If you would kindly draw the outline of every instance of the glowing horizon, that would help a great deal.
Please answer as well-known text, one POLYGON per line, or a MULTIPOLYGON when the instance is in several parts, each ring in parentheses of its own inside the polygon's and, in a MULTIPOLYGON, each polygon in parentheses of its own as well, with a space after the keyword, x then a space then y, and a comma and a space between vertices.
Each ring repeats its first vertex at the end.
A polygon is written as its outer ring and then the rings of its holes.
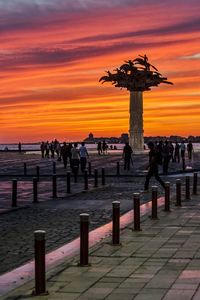
POLYGON ((200 53, 199 40, 200 36, 199 1, 166 0, 164 4, 154 0, 140 0, 125 1, 111 0, 98 2, 94 0, 77 0, 73 1, 51 0, 11 0, 4 1, 0 0, 1 33, 0 66, 0 78, 1 82, 0 91, 0 122, 1 128, 0 143, 15 142, 30 142, 57 138, 61 140, 80 140, 86 137, 91 132, 96 136, 120 136, 121 133, 128 132, 129 112, 129 93, 125 90, 121 90, 107 84, 102 85, 98 82, 99 78, 105 74, 105 70, 113 70, 128 59, 133 59, 140 54, 147 54, 151 63, 156 66, 161 73, 174 83, 174 86, 162 85, 144 93, 144 136, 162 135, 166 136, 173 135, 187 136, 192 135, 200 135, 200 53))

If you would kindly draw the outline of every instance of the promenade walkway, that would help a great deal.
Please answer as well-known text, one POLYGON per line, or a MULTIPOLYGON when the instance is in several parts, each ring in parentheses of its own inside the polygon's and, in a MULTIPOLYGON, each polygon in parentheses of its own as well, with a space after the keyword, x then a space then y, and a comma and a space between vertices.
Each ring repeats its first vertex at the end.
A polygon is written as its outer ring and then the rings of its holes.
MULTIPOLYGON (((174 206, 174 200, 172 201, 171 212, 164 212, 163 207, 159 207, 158 220, 153 220, 149 217, 151 206, 147 209, 147 213, 143 216, 141 226, 143 230, 138 232, 132 230, 134 224, 130 224, 121 231, 121 246, 111 246, 111 237, 108 237, 90 249, 90 256, 89 260, 92 266, 86 267, 77 267, 78 257, 64 262, 61 266, 56 267, 48 273, 47 288, 49 294, 45 296, 37 296, 32 299, 63 299, 67 300, 80 299, 84 300, 89 299, 97 300, 98 299, 116 300, 120 299, 151 300, 158 300, 162 299, 167 300, 185 300, 189 299, 200 300, 200 209, 199 196, 193 195, 191 199, 183 202, 181 207, 174 206)), ((9 300, 22 299, 31 299, 31 293, 34 288, 34 282, 32 281, 1 298, 9 300)))

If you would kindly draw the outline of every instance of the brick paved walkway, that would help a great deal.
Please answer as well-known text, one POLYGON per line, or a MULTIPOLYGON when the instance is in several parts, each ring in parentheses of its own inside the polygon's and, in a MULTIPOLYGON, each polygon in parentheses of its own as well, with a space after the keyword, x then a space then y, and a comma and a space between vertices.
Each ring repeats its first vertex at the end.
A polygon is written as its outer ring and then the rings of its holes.
MULTIPOLYGON (((153 220, 146 217, 142 223, 142 231, 138 232, 132 231, 132 224, 125 228, 121 234, 122 246, 112 246, 110 243, 110 237, 104 240, 90 250, 90 267, 77 267, 77 258, 64 264, 60 267, 55 268, 48 276, 47 287, 49 294, 48 296, 38 296, 33 299, 64 299, 68 300, 77 299, 91 299, 95 300, 100 299, 132 299, 139 300, 148 299, 158 300, 162 299, 167 300, 183 300, 192 299, 196 300, 200 299, 200 224, 199 222, 200 210, 199 196, 192 196, 192 200, 188 201, 184 201, 182 207, 178 208, 173 205, 170 214, 159 209, 159 220, 153 220)), ((6 297, 1 299, 30 299, 31 292, 34 287, 34 283, 30 282, 29 284, 17 289, 6 297)))

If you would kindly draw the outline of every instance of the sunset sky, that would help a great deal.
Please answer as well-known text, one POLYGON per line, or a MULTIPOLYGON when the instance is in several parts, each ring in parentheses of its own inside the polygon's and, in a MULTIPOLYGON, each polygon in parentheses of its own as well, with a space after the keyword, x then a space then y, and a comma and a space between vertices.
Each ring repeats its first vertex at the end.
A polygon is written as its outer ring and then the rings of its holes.
POLYGON ((57 139, 67 141, 84 138, 91 132, 96 136, 119 136, 123 133, 128 132, 129 104, 129 91, 118 89, 108 83, 103 85, 99 83, 99 78, 105 74, 105 70, 112 71, 126 60, 135 58, 140 54, 147 54, 151 63, 157 67, 161 73, 174 83, 174 85, 161 85, 144 94, 144 136, 155 135, 200 135, 200 0, 194 0, 89 0, 0 0, 0 143, 17 142, 27 142, 57 139))

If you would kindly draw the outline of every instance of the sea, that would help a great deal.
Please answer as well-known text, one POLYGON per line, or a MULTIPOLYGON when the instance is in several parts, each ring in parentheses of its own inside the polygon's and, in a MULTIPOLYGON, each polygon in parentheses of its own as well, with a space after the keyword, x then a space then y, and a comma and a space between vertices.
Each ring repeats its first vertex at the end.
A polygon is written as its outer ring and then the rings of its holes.
MULTIPOLYGON (((23 144, 22 142, 21 148, 23 152, 23 150, 25 151, 32 152, 36 151, 36 152, 40 150, 40 144, 38 143, 30 144, 32 143, 27 144, 29 143, 23 144)), ((18 144, 0 144, 0 150, 6 150, 4 149, 11 150, 18 150, 18 144)), ((116 147, 116 150, 122 150, 124 146, 124 144, 117 143, 119 144, 112 143, 112 144, 108 144, 110 151, 110 146, 112 145, 113 148, 116 147)), ((87 144, 86 142, 86 145, 87 149, 93 151, 97 149, 97 144, 87 144)), ((194 152, 200 152, 200 143, 193 143, 194 152)), ((146 144, 146 148, 147 150, 147 146, 146 144)))

